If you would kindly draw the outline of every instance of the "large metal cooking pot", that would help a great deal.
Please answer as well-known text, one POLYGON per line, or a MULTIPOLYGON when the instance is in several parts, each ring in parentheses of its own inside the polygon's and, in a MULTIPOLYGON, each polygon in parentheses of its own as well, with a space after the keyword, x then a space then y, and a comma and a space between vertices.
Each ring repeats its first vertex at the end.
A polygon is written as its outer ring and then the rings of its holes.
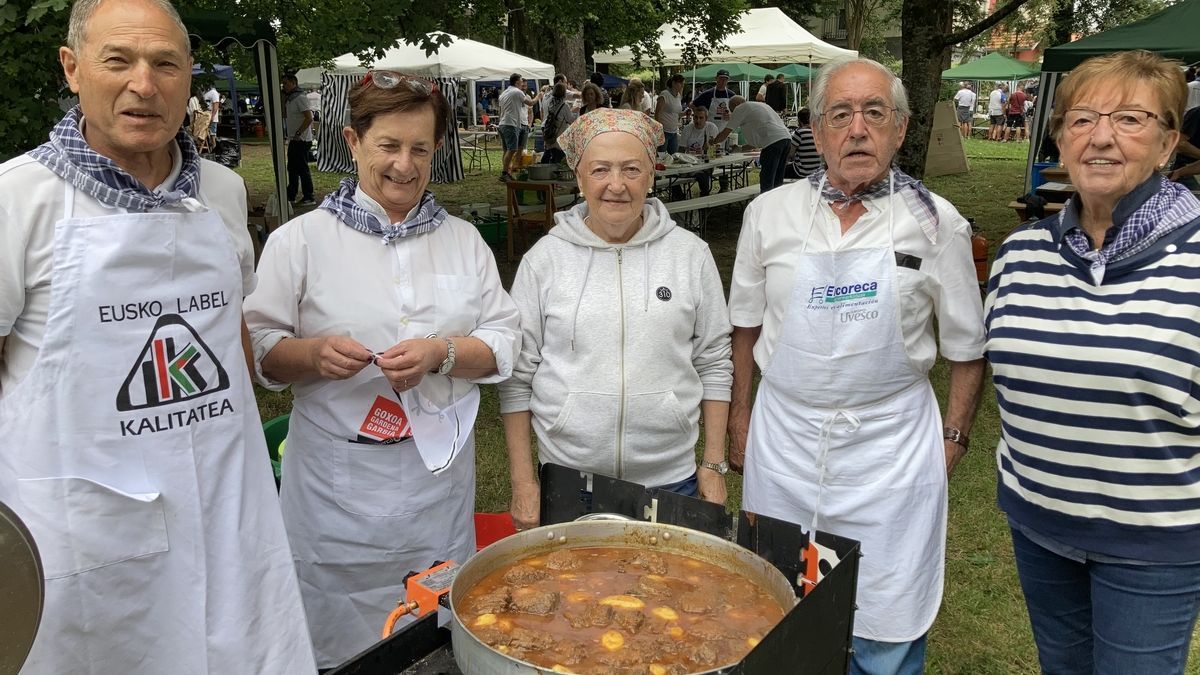
POLYGON ((543 675, 551 671, 500 653, 476 638, 459 619, 457 608, 465 594, 488 574, 515 561, 564 548, 610 546, 639 548, 687 555, 741 574, 758 585, 787 612, 797 601, 794 591, 782 573, 768 562, 736 544, 705 533, 677 526, 635 521, 590 520, 544 526, 512 535, 482 550, 461 567, 450 589, 452 645, 456 662, 465 675, 543 675))

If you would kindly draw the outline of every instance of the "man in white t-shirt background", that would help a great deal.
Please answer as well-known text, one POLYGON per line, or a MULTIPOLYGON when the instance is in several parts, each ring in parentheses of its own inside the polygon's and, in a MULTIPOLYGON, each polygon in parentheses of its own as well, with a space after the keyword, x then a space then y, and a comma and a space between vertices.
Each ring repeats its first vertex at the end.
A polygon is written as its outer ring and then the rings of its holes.
POLYGON ((500 181, 508 181, 520 167, 520 155, 526 144, 530 128, 528 110, 538 103, 543 96, 540 92, 534 97, 528 96, 526 92, 527 84, 525 78, 514 72, 509 79, 510 86, 498 96, 500 110, 499 131, 504 151, 500 181))
POLYGON ((721 143, 736 129, 740 129, 743 137, 750 145, 760 148, 760 188, 763 193, 781 185, 785 174, 786 162, 791 134, 778 114, 766 103, 754 101, 746 101, 742 96, 733 96, 729 103, 731 113, 726 128, 720 131, 713 142, 721 143))
POLYGON ((969 87, 969 83, 965 81, 960 82, 960 88, 954 97, 956 108, 957 119, 963 138, 969 138, 970 134, 977 95, 969 87))
POLYGON ((209 111, 211 115, 210 122, 210 135, 216 138, 217 132, 217 127, 220 115, 220 105, 221 99, 220 95, 214 86, 210 86, 203 96, 205 106, 209 111))
POLYGON ((1004 87, 1006 86, 1001 83, 996 83, 989 95, 987 112, 990 125, 988 139, 995 141, 1003 140, 1005 118, 1004 111, 1004 87))

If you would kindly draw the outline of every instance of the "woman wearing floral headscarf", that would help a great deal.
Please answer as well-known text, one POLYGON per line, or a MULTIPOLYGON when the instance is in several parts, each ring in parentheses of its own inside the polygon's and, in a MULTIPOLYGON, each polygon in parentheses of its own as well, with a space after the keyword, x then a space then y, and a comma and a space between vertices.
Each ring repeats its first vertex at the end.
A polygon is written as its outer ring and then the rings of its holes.
POLYGON ((556 216, 556 226, 525 255, 510 291, 520 311, 523 344, 510 380, 501 384, 501 409, 505 425, 513 487, 512 515, 518 527, 531 527, 538 523, 539 488, 531 463, 531 425, 538 438, 540 460, 724 503, 726 496, 724 435, 732 377, 730 333, 722 284, 709 249, 701 239, 674 224, 661 201, 645 197, 654 181, 653 156, 663 140, 662 125, 638 111, 602 109, 581 116, 558 137, 586 202, 556 216), (704 456, 698 470, 695 449, 702 414, 705 422, 704 456))
POLYGON ((517 310, 501 286, 492 253, 471 225, 446 213, 427 190, 433 156, 450 118, 450 108, 433 83, 377 70, 350 92, 350 125, 343 132, 358 167, 358 180, 348 178, 315 210, 289 222, 271 235, 258 268, 259 285, 244 303, 260 383, 277 391, 292 385, 295 396, 283 464, 281 502, 319 668, 336 667, 375 642, 389 613, 403 596, 403 573, 426 568, 436 560, 465 560, 474 550, 474 425, 479 399, 476 383, 497 381, 509 376, 518 345, 517 310))

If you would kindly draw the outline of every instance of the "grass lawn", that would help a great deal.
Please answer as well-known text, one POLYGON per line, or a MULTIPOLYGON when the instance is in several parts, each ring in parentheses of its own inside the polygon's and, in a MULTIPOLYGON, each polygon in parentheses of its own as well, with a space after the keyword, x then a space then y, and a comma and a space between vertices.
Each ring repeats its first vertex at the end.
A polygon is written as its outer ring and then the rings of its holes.
MULTIPOLYGON (((929 672, 980 675, 1038 672, 1036 654, 1015 569, 1005 518, 995 505, 995 476, 994 449, 1000 432, 993 389, 987 384, 972 436, 973 449, 959 466, 951 483, 945 590, 941 611, 931 633, 927 660, 929 672)), ((966 143, 970 173, 933 178, 926 181, 930 189, 951 201, 963 215, 974 219, 990 243, 993 255, 1003 236, 1019 223, 1007 203, 1022 193, 1027 143, 997 143, 969 138, 966 143)), ((495 387, 485 385, 476 430, 478 471, 477 511, 498 511, 506 509, 509 492, 506 455, 495 387)), ((448 185, 430 185, 440 202, 455 214, 461 204, 486 202, 502 206, 506 191, 494 174, 469 176, 464 181, 448 185)), ((723 208, 710 215, 707 238, 727 286, 741 219, 741 206, 723 208)), ((244 147, 244 166, 238 171, 245 177, 251 194, 251 206, 264 203, 273 179, 266 147, 244 147)), ((259 404, 264 420, 288 411, 290 397, 259 390, 259 404)), ((342 176, 316 173, 314 179, 319 195, 332 189, 342 176)), ((495 250, 504 283, 510 283, 516 267, 506 262, 503 248, 495 250)), ((947 384, 946 367, 940 363, 931 375, 941 400, 947 384)), ((741 480, 731 474, 729 508, 734 509, 740 504, 741 480)), ((1197 640, 1193 640, 1190 673, 1200 673, 1197 640)), ((499 167, 499 152, 492 157, 492 166, 499 167)))

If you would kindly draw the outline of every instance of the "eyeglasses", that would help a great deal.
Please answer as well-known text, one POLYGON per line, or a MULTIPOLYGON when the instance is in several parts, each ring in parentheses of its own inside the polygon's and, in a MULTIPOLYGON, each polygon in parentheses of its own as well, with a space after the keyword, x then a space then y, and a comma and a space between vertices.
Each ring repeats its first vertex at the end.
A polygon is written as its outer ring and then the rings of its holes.
POLYGON ((1118 134, 1135 135, 1145 130, 1152 120, 1162 120, 1157 113, 1138 109, 1124 109, 1103 113, 1088 108, 1073 108, 1066 111, 1063 117, 1064 128, 1072 134, 1083 134, 1092 131, 1098 123, 1101 117, 1108 117, 1113 131, 1118 134))
POLYGON ((835 107, 822 114, 826 125, 831 128, 844 128, 850 126, 855 114, 861 114, 864 122, 869 126, 880 127, 889 122, 896 108, 877 105, 871 105, 861 109, 853 109, 849 107, 835 107))
POLYGON ((428 95, 440 92, 437 83, 421 78, 408 76, 392 71, 369 71, 362 84, 370 83, 381 89, 393 89, 405 82, 410 89, 419 94, 428 95))

